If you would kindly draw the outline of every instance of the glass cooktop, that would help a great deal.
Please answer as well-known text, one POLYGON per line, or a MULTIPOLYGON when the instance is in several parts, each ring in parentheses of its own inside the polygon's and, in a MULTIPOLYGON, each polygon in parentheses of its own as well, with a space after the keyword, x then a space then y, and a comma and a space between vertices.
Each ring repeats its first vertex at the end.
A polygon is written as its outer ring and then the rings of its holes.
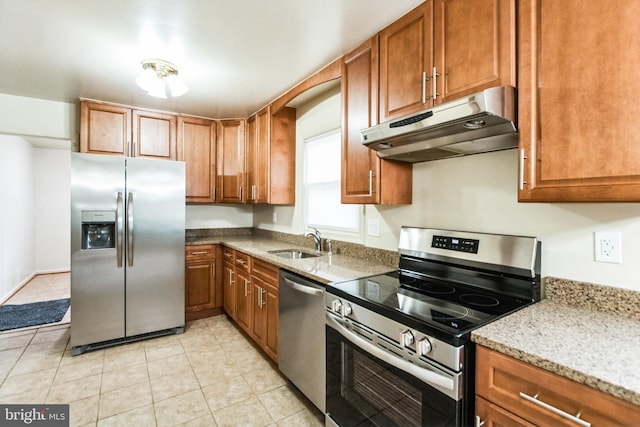
MULTIPOLYGON (((402 275, 397 272, 340 283, 328 285, 327 290, 353 303, 364 305, 375 312, 388 315, 400 321, 409 320, 413 324, 423 324, 428 329, 435 329, 446 335, 461 335, 530 303, 530 301, 505 295, 496 294, 486 290, 434 279, 417 278, 412 276, 402 275)), ((425 328, 420 328, 425 332, 425 328)))

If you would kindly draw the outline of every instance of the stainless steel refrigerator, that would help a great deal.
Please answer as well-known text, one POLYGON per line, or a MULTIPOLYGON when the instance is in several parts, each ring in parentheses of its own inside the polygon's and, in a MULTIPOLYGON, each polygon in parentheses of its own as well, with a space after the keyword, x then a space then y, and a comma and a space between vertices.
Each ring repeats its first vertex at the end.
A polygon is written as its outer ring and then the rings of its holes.
POLYGON ((71 170, 71 338, 72 354, 76 355, 88 350, 158 335, 184 332, 185 167, 183 162, 89 154, 72 153, 71 170))

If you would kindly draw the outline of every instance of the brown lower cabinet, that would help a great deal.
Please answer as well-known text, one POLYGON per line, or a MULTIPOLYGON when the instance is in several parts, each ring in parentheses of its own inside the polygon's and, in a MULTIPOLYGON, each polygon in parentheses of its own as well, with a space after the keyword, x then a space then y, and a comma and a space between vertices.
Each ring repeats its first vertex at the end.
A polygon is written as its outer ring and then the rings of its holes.
POLYGON ((218 275, 216 270, 218 264, 216 264, 218 245, 190 245, 186 246, 185 269, 185 320, 190 321, 222 313, 222 293, 221 284, 217 279, 218 275))
POLYGON ((274 362, 278 362, 278 307, 279 303, 278 288, 279 274, 277 266, 252 257, 239 251, 229 248, 223 248, 224 263, 222 284, 223 290, 224 312, 236 322, 274 362))
POLYGON ((640 407, 595 389, 481 346, 477 346, 476 359, 476 425, 491 426, 578 426, 582 420, 593 427, 604 426, 640 426, 640 407))
POLYGON ((278 326, 279 292, 278 288, 279 280, 279 269, 274 265, 254 258, 253 262, 252 281, 253 295, 252 302, 253 318, 251 335, 256 342, 273 361, 278 362, 278 326))

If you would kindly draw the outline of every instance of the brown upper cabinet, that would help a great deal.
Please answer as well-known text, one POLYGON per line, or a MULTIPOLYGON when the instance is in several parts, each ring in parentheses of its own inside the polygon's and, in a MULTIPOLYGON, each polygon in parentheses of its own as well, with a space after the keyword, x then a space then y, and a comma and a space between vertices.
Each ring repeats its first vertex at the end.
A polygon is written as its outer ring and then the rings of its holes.
POLYGON ((185 116, 179 116, 177 124, 177 159, 185 162, 186 186, 186 203, 213 203, 215 199, 215 183, 216 175, 215 171, 216 161, 216 121, 208 119, 185 116))
POLYGON ((217 144, 217 182, 216 201, 223 203, 245 203, 246 194, 243 192, 244 182, 245 136, 245 119, 234 119, 232 120, 222 120, 218 121, 217 144))
POLYGON ((81 109, 80 130, 80 152, 98 154, 119 155, 133 157, 142 157, 171 160, 176 160, 176 115, 165 113, 135 109, 122 105, 82 100, 80 104, 81 109))
POLYGON ((640 94, 640 81, 632 76, 637 76, 640 41, 637 23, 640 19, 640 2, 633 0, 618 1, 614 6, 605 2, 528 0, 519 2, 518 108, 519 112, 520 154, 519 200, 539 202, 640 202, 640 133, 636 130, 640 106, 636 101, 640 94))
POLYGON ((271 114, 271 107, 267 106, 254 115, 247 119, 246 142, 246 179, 247 187, 246 202, 253 204, 263 203, 276 204, 295 204, 295 144, 296 110, 288 107, 283 107, 275 114, 271 114))
POLYGON ((360 130, 378 123, 378 36, 375 36, 351 52, 345 55, 343 59, 341 87, 343 120, 342 125, 342 161, 341 202, 347 204, 410 204, 412 199, 412 164, 385 160, 381 160, 374 151, 361 144, 360 130))
POLYGON ((493 86, 515 86, 515 0, 428 0, 380 32, 380 122, 416 112, 493 86))

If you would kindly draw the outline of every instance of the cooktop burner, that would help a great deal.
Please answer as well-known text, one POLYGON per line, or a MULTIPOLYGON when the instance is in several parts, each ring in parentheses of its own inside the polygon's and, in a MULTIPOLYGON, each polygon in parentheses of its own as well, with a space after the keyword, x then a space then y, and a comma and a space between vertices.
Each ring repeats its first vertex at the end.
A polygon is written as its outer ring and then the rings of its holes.
POLYGON ((483 289, 478 289, 460 284, 444 282, 439 280, 414 277, 396 272, 392 273, 329 285, 332 293, 338 292, 347 300, 366 305, 378 312, 385 312, 392 317, 398 317, 405 321, 410 320, 414 323, 421 323, 449 335, 461 335, 512 311, 529 304, 531 301, 494 293, 483 289))

